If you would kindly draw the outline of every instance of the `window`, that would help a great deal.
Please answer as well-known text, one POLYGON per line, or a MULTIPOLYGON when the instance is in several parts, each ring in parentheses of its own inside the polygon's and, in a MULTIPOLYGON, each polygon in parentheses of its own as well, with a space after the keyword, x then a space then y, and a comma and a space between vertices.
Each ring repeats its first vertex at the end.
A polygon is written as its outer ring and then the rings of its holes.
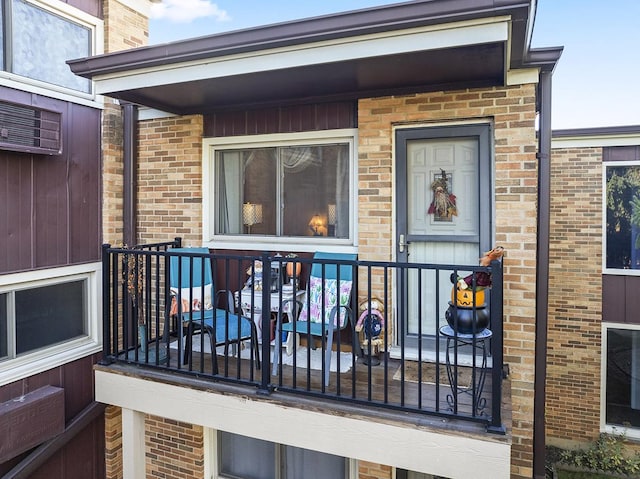
POLYGON ((629 436, 640 437, 640 329, 631 329, 627 326, 614 326, 606 325, 604 332, 604 338, 606 366, 606 378, 604 399, 605 407, 605 423, 608 428, 639 428, 637 435, 629 430, 629 436))
POLYGON ((51 0, 43 0, 39 2, 32 0, 0 0, 1 8, 2 31, 0 37, 3 47, 0 56, 3 71, 33 80, 36 85, 41 82, 66 90, 88 94, 92 93, 90 80, 74 75, 66 63, 67 60, 91 56, 94 52, 94 47, 97 42, 96 33, 97 19, 65 5, 60 6, 60 10, 51 8, 51 0))
POLYGON ((244 479, 296 479, 304 477, 306 479, 345 479, 349 477, 347 459, 337 456, 290 446, 282 445, 225 432, 218 431, 218 477, 244 479))
POLYGON ((293 240, 324 241, 332 240, 344 243, 352 238, 353 184, 354 132, 337 130, 309 137, 302 135, 289 135, 287 139, 278 140, 284 135, 269 137, 245 137, 240 141, 236 138, 211 139, 210 170, 212 175, 209 185, 205 185, 205 204, 211 205, 210 218, 204 218, 209 225, 206 241, 215 236, 217 240, 236 239, 241 236, 252 241, 258 241, 275 238, 284 242, 293 240))
POLYGON ((100 263, 0 276, 0 385, 50 368, 100 350, 98 303, 98 284, 100 263))
POLYGON ((606 251, 605 266, 606 272, 623 272, 627 274, 640 274, 640 163, 623 162, 605 163, 605 203, 606 207, 605 230, 606 251))

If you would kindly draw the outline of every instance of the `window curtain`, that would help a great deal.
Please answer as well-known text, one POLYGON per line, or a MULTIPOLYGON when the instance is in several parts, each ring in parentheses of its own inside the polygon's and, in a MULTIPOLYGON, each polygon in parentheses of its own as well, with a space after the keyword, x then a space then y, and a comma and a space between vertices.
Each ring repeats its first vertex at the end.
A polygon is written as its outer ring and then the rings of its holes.
POLYGON ((348 151, 344 148, 339 148, 337 155, 336 200, 336 229, 335 236, 339 238, 348 238, 349 234, 349 161, 348 151))
POLYGON ((288 170, 289 173, 298 173, 313 165, 316 165, 320 163, 317 153, 313 152, 311 147, 294 147, 290 148, 285 148, 281 150, 281 156, 284 168, 288 170))
POLYGON ((240 178, 241 152, 225 152, 220 155, 219 169, 218 196, 219 206, 216 213, 219 215, 218 228, 221 234, 242 234, 240 183, 240 178))

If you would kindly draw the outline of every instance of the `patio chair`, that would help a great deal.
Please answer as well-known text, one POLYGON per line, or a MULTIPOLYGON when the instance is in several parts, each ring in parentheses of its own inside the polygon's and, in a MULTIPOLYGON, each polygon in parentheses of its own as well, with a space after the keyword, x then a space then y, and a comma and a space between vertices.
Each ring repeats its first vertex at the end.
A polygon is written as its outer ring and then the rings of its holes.
MULTIPOLYGON (((350 306, 354 273, 354 266, 350 264, 338 265, 334 263, 319 263, 313 262, 311 269, 307 286, 307 299, 301 304, 297 303, 293 307, 293 313, 290 317, 295 317, 295 312, 300 311, 296 321, 282 322, 282 314, 277 314, 276 337, 272 374, 277 376, 280 350, 282 343, 282 332, 293 334, 309 335, 309 339, 326 336, 325 367, 325 375, 324 380, 325 386, 329 386, 330 369, 334 332, 344 329, 351 321, 353 325, 353 314, 350 306)), ((358 255, 351 254, 315 252, 313 260, 355 261, 358 255)))
POLYGON ((190 248, 173 248, 168 251, 172 253, 195 253, 205 255, 203 265, 203 256, 170 256, 170 286, 172 298, 170 315, 179 318, 179 339, 182 343, 184 330, 186 329, 183 363, 188 363, 192 354, 193 335, 197 332, 203 332, 209 336, 211 351, 213 374, 218 374, 216 347, 225 345, 225 356, 231 343, 240 347, 243 341, 250 340, 255 357, 256 368, 260 370, 260 362, 256 328, 254 322, 233 312, 233 298, 230 291, 222 290, 214 292, 210 254, 208 248, 190 248), (226 309, 216 308, 217 302, 220 296, 226 297, 226 309))

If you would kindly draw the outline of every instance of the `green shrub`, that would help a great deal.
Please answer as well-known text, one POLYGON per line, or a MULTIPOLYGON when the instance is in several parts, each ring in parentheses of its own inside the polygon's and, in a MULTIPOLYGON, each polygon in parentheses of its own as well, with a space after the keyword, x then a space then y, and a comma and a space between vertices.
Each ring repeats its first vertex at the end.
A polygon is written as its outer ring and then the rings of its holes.
POLYGON ((560 458, 561 463, 589 470, 596 471, 612 472, 629 476, 636 476, 640 471, 640 455, 637 453, 631 456, 625 453, 624 435, 616 434, 606 434, 602 433, 589 449, 570 450, 562 452, 560 458))

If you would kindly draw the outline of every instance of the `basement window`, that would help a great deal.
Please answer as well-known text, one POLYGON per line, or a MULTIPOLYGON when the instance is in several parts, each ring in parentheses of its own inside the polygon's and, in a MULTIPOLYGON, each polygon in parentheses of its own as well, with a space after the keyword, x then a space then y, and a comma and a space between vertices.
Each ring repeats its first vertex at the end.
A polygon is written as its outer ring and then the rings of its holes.
POLYGON ((217 464, 218 474, 213 477, 222 478, 247 479, 296 479, 304 477, 306 479, 347 479, 351 477, 349 460, 342 457, 301 448, 279 444, 226 432, 218 431, 217 440, 218 445, 217 464))

